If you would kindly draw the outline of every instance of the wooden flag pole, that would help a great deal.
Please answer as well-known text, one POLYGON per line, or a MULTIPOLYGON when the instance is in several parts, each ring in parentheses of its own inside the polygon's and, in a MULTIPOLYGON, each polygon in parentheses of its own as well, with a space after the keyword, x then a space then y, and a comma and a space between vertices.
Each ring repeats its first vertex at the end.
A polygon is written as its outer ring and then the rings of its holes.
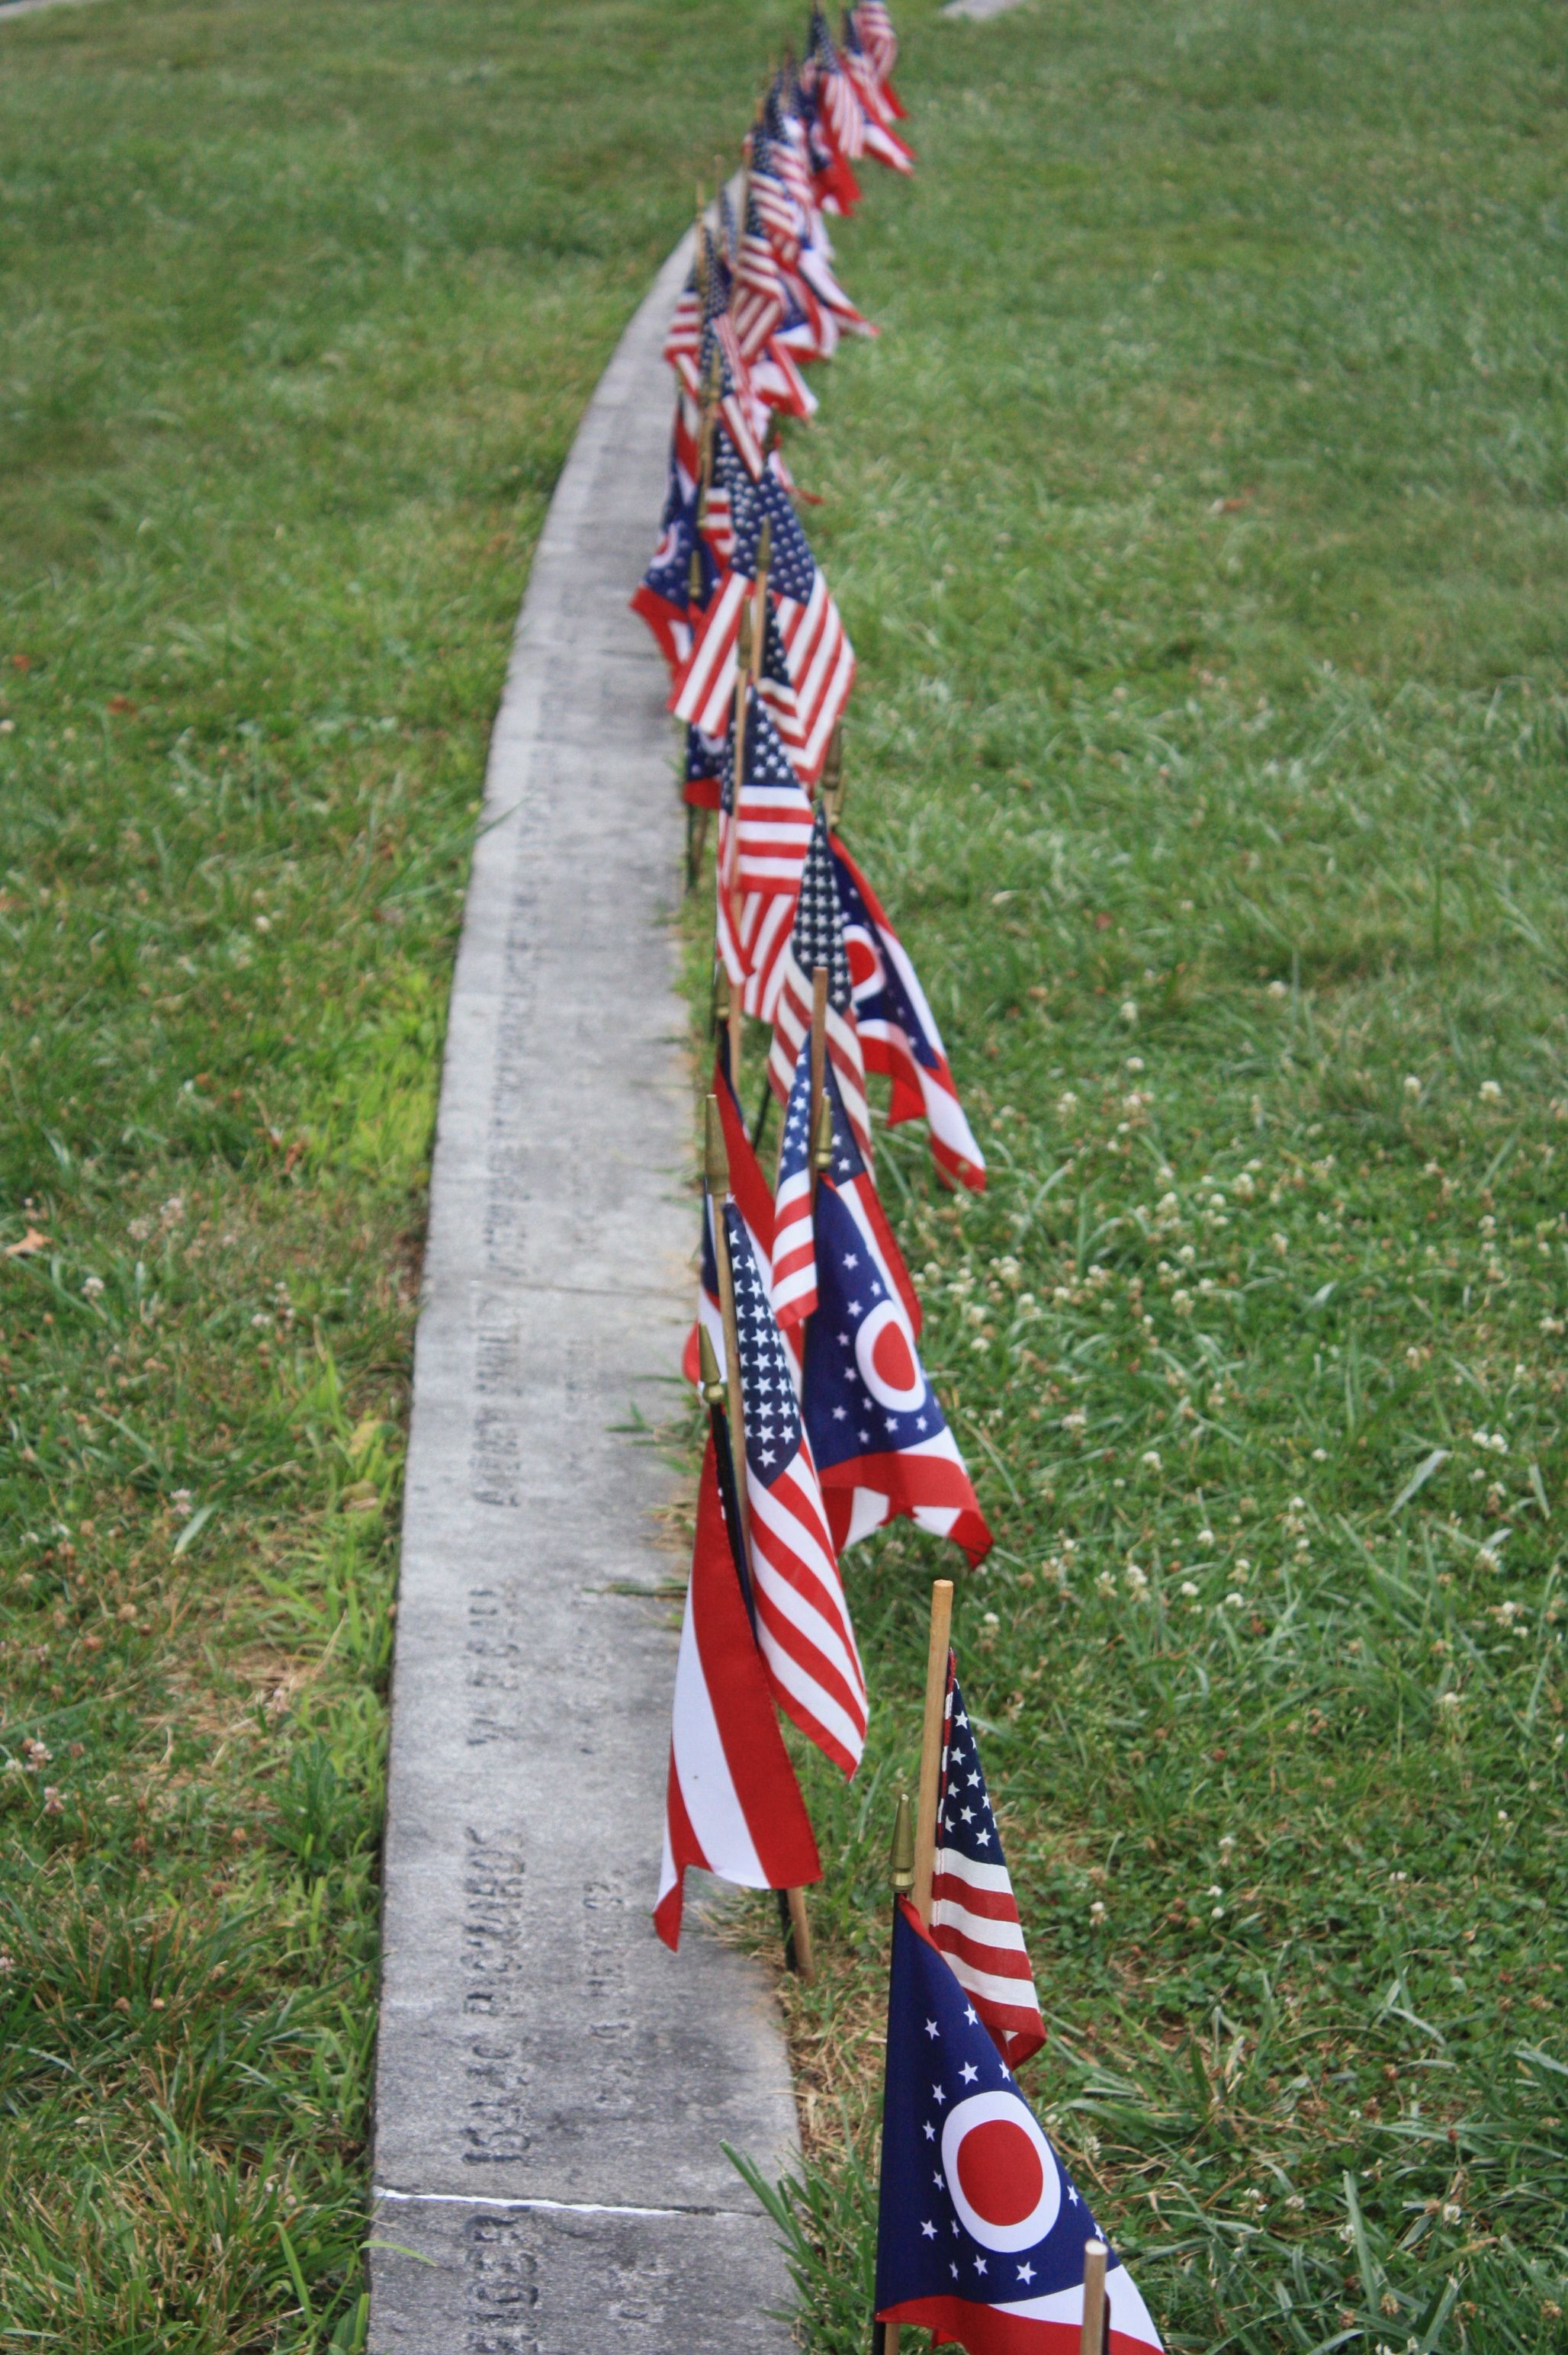
POLYGON ((923 1926, 930 1927, 941 1764, 954 1587, 950 1579, 933 1582, 915 1834, 913 1902, 923 1926))
POLYGON ((1106 2286, 1108 2250, 1103 2240, 1088 2240, 1084 2247, 1083 2307, 1080 2340, 1080 2355, 1107 2355, 1109 2338, 1109 2307, 1106 2286))
POLYGON ((772 556, 772 518, 764 517, 759 535, 757 556, 757 570, 752 603, 752 635, 750 661, 747 667, 749 680, 753 683, 760 677, 765 651, 768 588, 772 556))
POLYGON ((826 1082, 826 1055, 829 975, 827 966, 819 964, 814 966, 812 974, 812 1010, 810 1038, 810 1076, 812 1139, 814 1148, 826 1082))

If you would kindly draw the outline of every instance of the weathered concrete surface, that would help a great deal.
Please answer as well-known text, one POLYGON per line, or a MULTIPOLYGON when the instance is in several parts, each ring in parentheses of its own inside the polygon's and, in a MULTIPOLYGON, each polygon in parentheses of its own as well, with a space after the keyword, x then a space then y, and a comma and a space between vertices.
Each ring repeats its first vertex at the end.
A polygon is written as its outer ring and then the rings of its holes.
POLYGON ((945 0, 940 11, 944 16, 977 20, 992 17, 1022 5, 1022 0, 945 0))
POLYGON ((379 2187, 370 2346, 384 2355, 772 2355, 790 2345, 787 2280, 769 2227, 720 2148, 725 2140, 776 2169, 793 2148, 794 2110, 780 2030, 763 1975, 691 1926, 677 1958, 652 1933, 676 1643, 673 1609, 650 1593, 677 1563, 656 1544, 670 1474, 628 1425, 667 1412, 691 1295, 692 1144, 670 922, 681 851, 662 664, 625 601, 650 548, 662 495, 671 391, 656 353, 686 263, 674 256, 627 333, 586 414, 536 555, 493 749, 451 1009, 416 1358, 394 1690, 375 2163, 379 2187))

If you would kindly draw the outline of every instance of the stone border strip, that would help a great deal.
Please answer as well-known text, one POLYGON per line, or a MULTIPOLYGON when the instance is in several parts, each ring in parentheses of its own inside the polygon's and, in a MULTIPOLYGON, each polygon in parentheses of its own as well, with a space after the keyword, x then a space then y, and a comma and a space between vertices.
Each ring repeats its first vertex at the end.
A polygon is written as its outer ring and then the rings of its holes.
POLYGON ((1022 0, 945 0, 939 12, 945 17, 980 21, 997 16, 1022 5, 1022 0))
POLYGON ((84 5, 84 0, 0 0, 0 21, 12 17, 27 16, 49 8, 72 5, 84 5))
POLYGON ((394 1675, 376 2125, 371 2349, 388 2355, 784 2355, 789 2285, 771 2226, 720 2150, 725 2140, 777 2173, 794 2153, 795 2111, 783 2038, 765 1973, 689 1923, 678 1958, 657 1944, 649 1920, 659 1852, 676 1642, 675 1610, 658 1590, 685 1562, 659 1547, 656 1515, 676 1487, 645 1428, 668 1414, 692 1294, 692 1128, 672 917, 682 847, 661 661, 627 602, 657 525, 672 399, 659 345, 689 259, 689 240, 672 255, 627 330, 586 411, 539 539, 495 734, 450 1009, 416 1348, 394 1675))

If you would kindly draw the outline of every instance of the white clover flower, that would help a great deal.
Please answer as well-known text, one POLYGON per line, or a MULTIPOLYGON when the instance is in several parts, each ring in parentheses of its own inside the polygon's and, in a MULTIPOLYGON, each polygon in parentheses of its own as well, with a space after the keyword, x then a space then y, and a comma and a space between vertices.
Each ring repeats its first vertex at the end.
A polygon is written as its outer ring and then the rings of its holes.
POLYGON ((1285 998, 1289 993, 1287 985, 1283 979, 1275 978, 1269 983, 1267 994, 1276 1000, 1285 998))
POLYGON ((1139 1074, 1146 1069, 1145 1060, 1141 1056, 1134 1055, 1126 1059, 1125 1068, 1131 1073, 1139 1074))
POLYGON ((1499 1083, 1493 1080, 1488 1080, 1481 1083, 1478 1091, 1479 1100, 1483 1103, 1492 1104, 1500 1103, 1503 1092, 1499 1083))
POLYGON ((1144 1452, 1141 1457, 1141 1463, 1144 1469, 1157 1472, 1160 1470, 1162 1460, 1158 1451, 1151 1448, 1144 1452))
POLYGON ((1171 1296, 1173 1309, 1179 1316, 1186 1316, 1191 1314, 1193 1306, 1192 1295, 1184 1288, 1178 1288, 1171 1296))
POLYGON ((1449 1689, 1439 1697, 1439 1707, 1450 1710, 1458 1709, 1461 1705, 1461 1697, 1459 1693, 1449 1689))
POLYGON ((95 1298, 101 1295, 105 1288, 103 1280, 96 1274, 90 1274, 85 1278, 81 1289, 85 1297, 95 1298))
POLYGON ((1130 1026, 1136 1023, 1139 1010, 1136 1001, 1129 997, 1122 1002, 1119 1010, 1120 1018, 1123 1022, 1130 1026))
POLYGON ((1411 1074, 1405 1077, 1403 1082, 1403 1092, 1406 1096, 1412 1098, 1419 1097, 1422 1092, 1422 1082, 1418 1076, 1411 1074))
POLYGON ((1225 1605, 1232 1607, 1244 1607, 1245 1597, 1240 1591, 1232 1590, 1226 1593, 1224 1600, 1225 1605))
POLYGON ((1189 1579, 1181 1582, 1179 1592, 1182 1597, 1189 1601, 1196 1599, 1199 1593, 1199 1589, 1196 1583, 1189 1579))
POLYGON ((1149 1583, 1147 1575, 1137 1563, 1128 1563, 1125 1569, 1125 1577, 1127 1589, 1136 1595, 1140 1596, 1147 1593, 1149 1583))
POLYGON ((1215 1541, 1214 1531, 1206 1526, 1198 1530, 1196 1541, 1200 1547, 1211 1547, 1215 1541))
POLYGON ((1074 1091, 1064 1091, 1059 1097, 1056 1108, 1059 1115, 1065 1117, 1078 1107, 1079 1099, 1074 1091))

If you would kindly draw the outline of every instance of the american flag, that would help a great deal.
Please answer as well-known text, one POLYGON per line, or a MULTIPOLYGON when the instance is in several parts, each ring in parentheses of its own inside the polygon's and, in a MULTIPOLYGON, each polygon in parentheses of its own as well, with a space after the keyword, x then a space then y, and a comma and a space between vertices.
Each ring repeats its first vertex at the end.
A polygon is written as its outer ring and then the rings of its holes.
MULTIPOLYGON (((851 12, 862 47, 876 74, 886 91, 891 72, 897 61, 898 45, 896 32, 884 0, 859 0, 851 12)), ((906 111, 894 101, 895 112, 901 117, 906 111)))
POLYGON ((739 346, 745 360, 753 363, 785 313, 785 297, 777 261, 766 236, 753 184, 749 188, 743 232, 741 237, 731 310, 739 346))
POLYGON ((718 952, 731 986, 741 991, 746 1010, 760 1018, 771 1019, 781 962, 794 920, 795 891, 809 844, 814 812, 790 765, 785 741, 773 726, 777 702, 764 670, 759 689, 748 689, 746 769, 759 783, 741 796, 747 841, 741 842, 741 825, 734 816, 732 723, 725 741, 724 809, 719 850, 718 952))
POLYGON ((827 1050, 860 1154, 870 1159, 871 1141, 864 1062, 853 1007, 851 976, 837 900, 826 815, 817 805, 790 934, 780 962, 780 975, 773 1014, 773 1035, 767 1068, 769 1082, 780 1103, 787 1104, 802 1039, 808 1035, 812 1018, 814 968, 824 965, 827 973, 827 1050))
POLYGON ((805 1416, 838 1552, 901 1514, 959 1545, 975 1566, 992 1544, 970 1478, 919 1358, 907 1283, 854 1135, 830 1074, 827 1093, 833 1107, 833 1159, 818 1183, 814 1206, 818 1305, 807 1327, 802 1388, 805 1416))
MULTIPOLYGON (((750 1141, 745 1120, 730 1077, 727 1035, 720 1029, 711 1089, 717 1100, 729 1170, 731 1196, 744 1220, 753 1257, 759 1266, 771 1270, 773 1236, 773 1206, 772 1193, 750 1141)), ((700 1383, 699 1332, 706 1328, 721 1374, 727 1372, 727 1356, 720 1310, 710 1198, 705 1195, 699 1289, 698 1318, 689 1334, 683 1359, 683 1371, 695 1388, 700 1383)))
POLYGON ((923 1115, 929 1123, 933 1155, 941 1170, 976 1191, 985 1188, 985 1162, 964 1114, 936 1023, 909 957, 869 885, 838 836, 831 837, 837 892, 853 982, 854 1007, 867 1071, 891 1079, 889 1125, 923 1115))
POLYGON ((721 807, 726 814, 720 835, 720 864, 731 890, 748 897, 796 896, 806 859, 814 821, 813 805, 795 774, 758 688, 748 685, 741 776, 735 776, 735 730, 733 717, 726 741, 721 807))
POLYGON ((727 1524, 719 1486, 714 1442, 710 1436, 703 1465, 691 1573, 687 1593, 674 1700, 663 1856, 654 1919, 659 1936, 673 1949, 679 1945, 685 1870, 691 1865, 752 1888, 794 1888, 820 1879, 820 1865, 811 1827, 781 1732, 741 1577, 738 1534, 727 1524))
POLYGON ((774 1201, 772 1289, 774 1312, 782 1329, 799 1325, 812 1315, 817 1303, 813 1205, 814 1189, 813 1140, 817 1102, 813 1084, 811 1040, 809 1031, 801 1045, 784 1117, 774 1201))
POLYGON ((991 1806, 975 1735, 957 1682, 955 1662, 949 1653, 936 1847, 932 1895, 931 1934, 1010 2066, 1016 2068, 1044 2044, 1046 2034, 998 1828, 991 1806))
POLYGON ((745 1425, 746 1506, 759 1646, 780 1707, 803 1733, 847 1774, 853 1774, 863 1751, 868 1714, 866 1688, 820 1489, 795 1391, 793 1369, 772 1307, 767 1281, 752 1251, 744 1221, 731 1204, 724 1211, 733 1284, 745 1425))
POLYGON ((853 13, 847 10, 844 16, 843 65, 863 112, 865 150, 893 168, 908 175, 913 168, 913 156, 906 143, 891 128, 896 112, 864 48, 853 13))
POLYGON ((792 761, 804 784, 815 784, 825 762, 832 731, 844 709, 855 676, 855 656, 837 609, 773 463, 756 482, 748 482, 736 471, 729 476, 732 542, 730 571, 710 602, 683 677, 669 705, 677 717, 718 735, 724 729, 726 706, 733 698, 736 651, 742 608, 755 586, 763 525, 769 524, 771 545, 768 592, 777 622, 785 670, 795 696, 798 750, 792 746, 792 761))
POLYGON ((750 169, 749 198, 777 261, 791 268, 797 260, 805 226, 801 207, 775 165, 775 147, 760 130, 752 134, 749 144, 750 169))
POLYGON ((861 192, 851 165, 865 153, 866 117, 857 94, 844 69, 821 9, 814 7, 802 84, 809 108, 807 125, 815 148, 813 183, 819 205, 825 210, 848 214, 858 207, 861 192))

